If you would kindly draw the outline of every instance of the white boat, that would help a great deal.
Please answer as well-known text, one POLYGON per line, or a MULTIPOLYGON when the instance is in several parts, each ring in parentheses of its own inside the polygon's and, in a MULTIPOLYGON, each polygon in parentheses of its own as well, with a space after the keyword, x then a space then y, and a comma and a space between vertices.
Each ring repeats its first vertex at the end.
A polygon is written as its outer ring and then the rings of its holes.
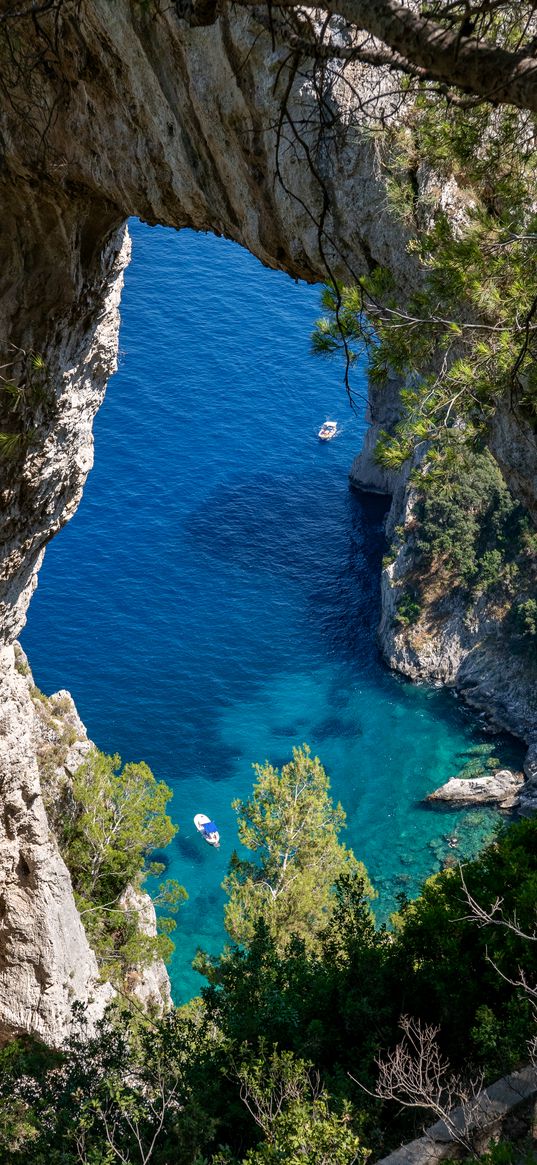
POLYGON ((318 433, 319 440, 326 441, 331 440, 337 433, 337 422, 328 420, 322 426, 318 433))
POLYGON ((209 844, 218 848, 220 840, 219 833, 215 822, 204 814, 196 814, 193 820, 197 830, 201 833, 204 838, 209 844))

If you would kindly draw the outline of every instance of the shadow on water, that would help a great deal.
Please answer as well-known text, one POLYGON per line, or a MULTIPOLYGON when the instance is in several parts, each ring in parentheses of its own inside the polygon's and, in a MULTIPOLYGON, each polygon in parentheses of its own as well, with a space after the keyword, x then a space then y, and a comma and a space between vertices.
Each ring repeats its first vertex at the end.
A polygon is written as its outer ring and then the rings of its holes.
POLYGON ((317 741, 322 742, 328 738, 355 736, 362 734, 362 729, 352 721, 334 715, 327 717, 322 721, 313 726, 313 730, 314 736, 317 741))
POLYGON ((193 837, 186 836, 180 833, 174 840, 174 845, 185 861, 199 865, 203 865, 203 852, 201 849, 199 836, 193 837))
POLYGON ((168 871, 170 863, 170 857, 168 852, 160 849, 158 849, 151 852, 151 861, 160 864, 163 868, 163 873, 168 871))

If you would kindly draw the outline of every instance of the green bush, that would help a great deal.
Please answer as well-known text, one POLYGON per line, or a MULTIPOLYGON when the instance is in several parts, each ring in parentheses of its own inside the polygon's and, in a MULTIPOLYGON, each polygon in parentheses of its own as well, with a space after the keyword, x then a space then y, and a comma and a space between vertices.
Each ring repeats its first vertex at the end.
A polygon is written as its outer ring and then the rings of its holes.
MULTIPOLYGON (((126 967, 135 963, 146 963, 157 957, 169 957, 173 948, 169 935, 175 924, 171 918, 159 918, 159 934, 155 939, 139 932, 137 911, 121 909, 117 903, 128 884, 139 887, 147 874, 160 872, 162 868, 150 864, 151 851, 166 847, 178 831, 165 811, 173 792, 162 782, 158 782, 145 763, 128 763, 122 769, 119 755, 108 756, 93 748, 73 779, 71 813, 63 818, 60 845, 73 882, 76 900, 88 935, 100 959, 108 964, 107 973, 114 977, 114 967, 120 977, 126 967)), ((185 889, 170 881, 162 890, 162 899, 169 909, 175 910, 186 895, 185 889)))
POLYGON ((515 621, 518 632, 522 635, 537 638, 537 600, 533 599, 517 603, 515 607, 515 621))
POLYGON ((414 592, 406 591, 399 601, 395 615, 395 621, 404 627, 415 624, 420 616, 421 606, 414 592))

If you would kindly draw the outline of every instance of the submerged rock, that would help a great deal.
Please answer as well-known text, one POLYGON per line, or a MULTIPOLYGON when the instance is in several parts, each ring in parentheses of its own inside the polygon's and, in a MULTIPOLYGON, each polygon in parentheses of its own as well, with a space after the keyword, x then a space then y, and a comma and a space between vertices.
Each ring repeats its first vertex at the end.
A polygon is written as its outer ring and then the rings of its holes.
POLYGON ((458 778, 452 778, 442 786, 427 796, 426 801, 431 802, 445 802, 453 804, 493 804, 505 810, 514 808, 517 804, 519 796, 524 786, 524 773, 515 773, 507 769, 501 769, 489 775, 470 779, 458 778))

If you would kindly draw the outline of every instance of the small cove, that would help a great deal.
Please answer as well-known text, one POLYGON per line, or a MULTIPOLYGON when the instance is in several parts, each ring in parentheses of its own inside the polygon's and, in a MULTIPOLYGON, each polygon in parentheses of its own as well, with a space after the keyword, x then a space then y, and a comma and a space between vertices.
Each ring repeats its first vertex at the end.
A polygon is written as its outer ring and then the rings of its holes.
MULTIPOLYGON (((488 737, 449 693, 412 685, 385 670, 376 646, 384 500, 350 493, 346 475, 363 437, 364 423, 350 413, 338 368, 309 355, 309 334, 320 304, 318 289, 295 285, 225 240, 132 225, 134 260, 127 274, 122 313, 121 362, 95 426, 96 461, 77 516, 48 549, 23 639, 38 685, 48 692, 69 687, 91 737, 105 752, 119 751, 125 761, 144 759, 175 790, 171 813, 181 830, 167 852, 168 874, 185 884, 190 897, 180 913, 171 975, 176 1002, 190 997, 202 983, 189 965, 198 944, 215 953, 223 943, 221 882, 237 837, 231 799, 249 794, 253 761, 285 762, 293 745, 307 741, 321 758, 347 814, 346 841, 365 862, 378 892, 377 917, 386 918, 401 892, 413 894, 450 853, 445 837, 457 831, 463 854, 475 849, 495 825, 494 813, 430 810, 421 803, 425 794, 457 772, 488 737), (191 820, 198 810, 216 817, 224 840, 218 853, 202 843, 191 820), (324 447, 316 437, 319 425, 328 415, 340 421, 342 434, 324 447)), ((505 764, 519 764, 522 752, 515 743, 498 737, 494 752, 505 764)), ((357 373, 356 390, 365 393, 365 379, 357 373)))

